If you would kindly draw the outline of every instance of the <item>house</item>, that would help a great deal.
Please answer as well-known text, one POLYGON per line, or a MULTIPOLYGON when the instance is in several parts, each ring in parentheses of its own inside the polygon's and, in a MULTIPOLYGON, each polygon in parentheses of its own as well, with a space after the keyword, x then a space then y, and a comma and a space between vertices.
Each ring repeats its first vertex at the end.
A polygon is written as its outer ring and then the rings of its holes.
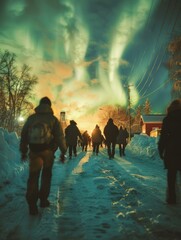
POLYGON ((160 133, 160 132, 162 125, 163 118, 167 115, 164 114, 150 114, 146 115, 141 115, 141 132, 148 135, 153 137, 157 137, 160 133))

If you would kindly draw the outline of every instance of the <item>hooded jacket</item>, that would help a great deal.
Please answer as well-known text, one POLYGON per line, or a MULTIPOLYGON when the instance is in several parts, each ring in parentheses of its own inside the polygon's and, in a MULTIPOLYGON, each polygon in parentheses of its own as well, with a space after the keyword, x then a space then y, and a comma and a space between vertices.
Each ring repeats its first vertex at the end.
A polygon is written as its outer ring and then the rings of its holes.
POLYGON ((175 110, 168 113, 166 117, 163 120, 162 128, 160 137, 158 143, 158 148, 160 157, 164 160, 166 169, 167 168, 173 168, 180 169, 181 171, 181 110, 179 109, 180 110, 175 110))
POLYGON ((67 145, 68 147, 68 145, 72 145, 73 146, 77 144, 78 136, 82 141, 82 137, 80 132, 77 126, 76 125, 76 121, 75 123, 72 119, 70 122, 70 124, 65 130, 65 137, 67 145))
POLYGON ((35 108, 35 113, 29 116, 22 129, 21 134, 20 147, 20 151, 24 154, 26 154, 28 150, 28 147, 33 151, 35 152, 42 151, 46 149, 51 149, 55 151, 59 146, 60 151, 64 154, 66 151, 66 145, 62 127, 61 127, 60 123, 56 117, 54 116, 52 108, 47 104, 41 104, 35 108), (53 138, 50 144, 29 144, 28 137, 29 128, 37 121, 43 121, 50 127, 53 138))
POLYGON ((128 129, 122 129, 124 128, 120 127, 117 139, 117 143, 120 144, 124 144, 125 146, 127 142, 126 141, 126 140, 129 136, 129 134, 127 130, 128 129))
POLYGON ((118 132, 119 131, 117 126, 114 124, 112 119, 109 119, 106 126, 105 126, 104 130, 104 134, 107 142, 114 142, 116 143, 118 132))
POLYGON ((95 143, 101 144, 102 140, 103 140, 101 131, 99 127, 100 126, 96 126, 92 133, 92 142, 95 143))

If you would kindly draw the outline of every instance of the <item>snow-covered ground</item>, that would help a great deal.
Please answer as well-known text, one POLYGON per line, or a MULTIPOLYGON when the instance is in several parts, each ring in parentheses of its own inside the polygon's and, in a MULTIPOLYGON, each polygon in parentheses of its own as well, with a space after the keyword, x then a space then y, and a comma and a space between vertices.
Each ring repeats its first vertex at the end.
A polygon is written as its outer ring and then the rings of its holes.
MULTIPOLYGON (((117 147, 115 160, 108 160, 106 148, 101 148, 98 156, 92 155, 92 149, 89 148, 87 153, 78 148, 78 157, 68 160, 63 164, 58 161, 59 152, 57 150, 53 171, 52 183, 50 196, 51 206, 46 209, 40 209, 39 216, 29 216, 27 204, 25 200, 26 184, 28 173, 28 163, 21 163, 18 149, 19 143, 19 139, 15 133, 10 134, 3 129, 0 129, 0 235, 0 240, 94 240, 98 239, 111 240, 144 240, 181 240, 181 198, 178 199, 178 204, 174 206, 170 206, 165 203, 166 181, 166 170, 164 170, 162 161, 159 158, 157 150, 157 139, 148 137, 143 135, 136 135, 126 149, 126 157, 119 157, 117 147)), ((178 196, 181 191, 181 179, 178 175, 178 196)))

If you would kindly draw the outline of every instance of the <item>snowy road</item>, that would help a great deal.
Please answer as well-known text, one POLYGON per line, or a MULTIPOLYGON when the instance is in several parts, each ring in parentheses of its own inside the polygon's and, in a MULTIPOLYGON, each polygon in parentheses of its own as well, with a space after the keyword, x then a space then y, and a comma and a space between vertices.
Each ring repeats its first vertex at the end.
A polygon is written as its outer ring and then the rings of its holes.
POLYGON ((1 187, 0 202, 0 240, 88 240, 102 239, 107 240, 144 239, 177 240, 181 239, 181 203, 175 206, 166 206, 165 201, 166 173, 160 160, 135 158, 129 150, 125 158, 120 158, 117 154, 114 160, 108 160, 106 152, 106 149, 101 149, 99 156, 93 156, 90 149, 87 153, 79 152, 77 157, 63 164, 59 163, 57 159, 54 165, 50 198, 51 206, 46 209, 40 209, 39 215, 35 217, 29 216, 27 205, 25 201, 25 194, 28 169, 26 163, 24 170, 17 176, 15 180, 1 187))

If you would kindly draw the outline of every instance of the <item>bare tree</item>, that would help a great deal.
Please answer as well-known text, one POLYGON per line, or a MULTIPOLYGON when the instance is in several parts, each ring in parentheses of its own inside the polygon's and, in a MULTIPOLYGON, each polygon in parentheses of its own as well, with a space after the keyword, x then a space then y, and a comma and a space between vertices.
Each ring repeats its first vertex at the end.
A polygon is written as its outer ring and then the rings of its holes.
POLYGON ((8 129, 10 131, 16 130, 17 122, 18 117, 22 114, 26 115, 33 107, 32 103, 30 101, 32 94, 33 88, 37 82, 37 77, 30 74, 31 69, 28 65, 24 64, 19 70, 16 64, 16 55, 6 50, 4 53, 0 52, 0 94, 1 98, 0 107, 0 118, 1 126, 8 129))
POLYGON ((133 133, 137 133, 141 132, 141 127, 140 123, 141 119, 141 115, 143 110, 143 106, 141 105, 140 105, 135 109, 135 113, 133 117, 132 131, 133 133))
POLYGON ((168 47, 168 51, 170 52, 171 56, 167 64, 167 68, 169 69, 169 76, 172 83, 172 90, 171 94, 173 99, 176 98, 180 98, 181 96, 181 36, 180 36, 178 37, 177 37, 171 41, 168 47))
POLYGON ((116 105, 118 106, 106 105, 108 106, 104 106, 99 109, 100 112, 99 113, 100 124, 102 127, 105 126, 109 118, 112 118, 117 126, 123 125, 127 125, 128 117, 126 110, 127 109, 120 107, 122 106, 116 105))

